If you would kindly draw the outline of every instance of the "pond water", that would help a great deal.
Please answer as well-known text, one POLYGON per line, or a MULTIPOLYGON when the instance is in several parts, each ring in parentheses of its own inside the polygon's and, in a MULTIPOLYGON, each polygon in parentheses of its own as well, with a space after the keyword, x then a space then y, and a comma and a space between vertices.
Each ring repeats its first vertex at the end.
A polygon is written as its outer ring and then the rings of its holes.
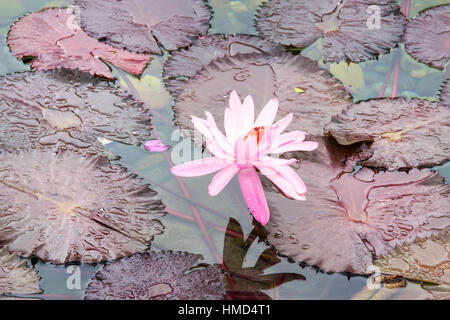
MULTIPOLYGON (((224 257, 224 238, 236 236, 226 230, 231 218, 235 220, 243 230, 243 237, 247 239, 254 229, 255 225, 242 197, 236 176, 219 196, 211 197, 206 193, 211 176, 177 180, 169 171, 170 165, 164 154, 148 152, 145 148, 107 141, 107 150, 120 157, 117 163, 136 174, 157 191, 168 209, 168 214, 161 219, 166 229, 152 241, 150 250, 164 250, 183 251, 202 255, 207 264, 222 263, 222 259, 229 261, 244 256, 242 268, 254 267, 262 253, 270 247, 256 235, 255 241, 248 241, 249 246, 238 245, 224 257)), ((345 84, 352 87, 354 100, 359 101, 378 97, 383 87, 383 96, 390 97, 393 89, 393 79, 384 80, 395 59, 401 60, 398 72, 397 95, 408 98, 419 97, 435 101, 446 71, 437 70, 419 62, 408 55, 402 45, 376 60, 357 64, 326 64, 321 62, 321 52, 314 43, 300 53, 305 56, 319 62, 319 66, 328 70, 345 84)), ((367 291, 366 285, 367 277, 336 273, 327 274, 314 267, 300 264, 280 255, 279 261, 264 271, 265 283, 255 285, 245 294, 250 298, 264 295, 272 299, 350 299, 354 297, 374 297, 378 291, 367 291)), ((126 89, 134 88, 147 105, 152 108, 154 129, 150 138, 160 138, 164 144, 174 147, 181 141, 177 129, 173 124, 173 99, 164 86, 162 75, 163 63, 171 55, 166 52, 161 56, 152 54, 152 59, 142 76, 138 78, 112 66, 113 74, 118 78, 117 82, 126 89)), ((81 264, 81 288, 66 285, 70 276, 66 265, 55 266, 35 258, 25 259, 36 268, 41 279, 42 294, 21 296, 48 299, 83 299, 85 289, 97 271, 101 270, 105 264, 81 264)), ((6 43, 6 36, 11 24, 26 14, 50 7, 64 7, 70 5, 70 1, 20 0, 11 1, 0 0, 0 76, 30 70, 30 65, 23 63, 12 55, 6 43)), ((227 33, 257 34, 254 24, 254 14, 263 0, 230 1, 226 0, 208 0, 214 14, 208 34, 227 33)), ((409 14, 412 19, 420 10, 446 2, 434 0, 411 0, 409 14)), ((450 164, 435 168, 448 180, 450 176, 450 164)), ((394 290, 381 295, 385 299, 394 299, 401 294, 394 290)), ((423 284, 410 281, 404 290, 415 290, 423 284)), ((199 152, 198 147, 193 147, 192 152, 199 152)))

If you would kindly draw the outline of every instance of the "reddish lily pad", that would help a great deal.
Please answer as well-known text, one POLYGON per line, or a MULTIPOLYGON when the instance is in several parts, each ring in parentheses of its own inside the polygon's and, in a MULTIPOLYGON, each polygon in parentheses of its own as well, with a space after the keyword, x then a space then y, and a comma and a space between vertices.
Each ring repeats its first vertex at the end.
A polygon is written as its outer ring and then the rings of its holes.
POLYGON ((400 9, 394 0, 371 0, 367 1, 355 0, 320 0, 316 1, 276 0, 269 0, 262 5, 257 16, 256 27, 264 37, 287 47, 304 48, 320 38, 325 62, 338 62, 346 60, 354 62, 359 62, 374 58, 378 55, 386 53, 401 41, 406 21, 405 17, 400 13, 400 9), (379 10, 380 19, 378 25, 376 19, 376 10, 379 10))
POLYGON ((450 57, 450 5, 443 5, 425 11, 417 17, 409 22, 406 28, 403 38, 407 52, 420 61, 439 69, 443 69, 450 57))
POLYGON ((330 140, 322 140, 317 151, 299 155, 300 162, 296 170, 308 187, 307 201, 297 201, 288 199, 281 194, 265 179, 264 185, 271 213, 271 219, 266 226, 268 233, 267 240, 282 253, 302 262, 317 266, 325 272, 347 272, 359 274, 365 274, 372 263, 372 256, 379 256, 388 252, 397 246, 413 242, 418 237, 428 237, 450 229, 449 194, 450 188, 435 171, 414 169, 409 172, 379 172, 365 167, 354 175, 350 173, 352 169, 348 162, 354 157, 351 153, 346 157, 333 151, 343 148, 350 152, 349 147, 339 147, 330 140), (343 167, 344 158, 349 158, 343 167))
POLYGON ((57 155, 53 153, 33 151, 28 153, 14 154, 0 153, 0 243, 9 243, 9 250, 14 251, 23 256, 29 257, 33 255, 56 264, 78 261, 89 263, 120 258, 144 250, 155 235, 162 233, 163 226, 157 219, 163 216, 164 206, 155 192, 126 170, 116 165, 110 165, 100 158, 88 158, 69 152, 64 152, 57 155))
POLYGON ((14 253, 10 254, 6 247, 0 247, 0 296, 3 294, 27 294, 40 293, 41 291, 39 287, 39 278, 34 270, 30 268, 27 268, 25 260, 20 261, 14 253))
POLYGON ((433 102, 414 99, 410 100, 400 98, 398 99, 376 99, 356 104, 345 110, 333 119, 326 129, 340 144, 347 145, 362 141, 373 141, 371 148, 373 152, 372 157, 362 163, 368 166, 381 167, 393 170, 404 168, 432 166, 444 163, 450 159, 450 109, 433 102))
POLYGON ((437 283, 442 284, 450 285, 450 234, 447 233, 432 239, 418 239, 413 243, 404 247, 397 247, 386 255, 375 261, 375 265, 377 265, 382 273, 396 275, 400 275, 410 279, 437 283))
POLYGON ((125 143, 139 145, 150 136, 151 112, 143 108, 142 103, 136 101, 129 94, 118 88, 87 74, 64 70, 51 71, 28 72, 9 75, 0 79, 0 134, 2 138, 0 142, 0 149, 10 152, 25 151, 32 149, 49 150, 69 150, 86 155, 105 155, 106 151, 96 137, 101 137, 125 143))
POLYGON ((439 102, 443 105, 449 108, 450 108, 450 79, 446 79, 443 84, 441 88, 439 98, 439 102))
POLYGON ((95 38, 104 41, 113 46, 136 52, 148 52, 161 54, 158 42, 162 44, 169 52, 189 45, 198 37, 205 36, 209 27, 210 12, 204 0, 154 0, 150 1, 138 0, 80 0, 76 3, 81 9, 81 25, 86 32, 95 38))
POLYGON ((318 68, 316 63, 300 55, 294 56, 288 52, 277 56, 270 56, 258 54, 249 55, 238 54, 217 59, 212 62, 189 80, 177 96, 174 108, 176 124, 192 133, 192 124, 190 120, 190 115, 204 118, 204 110, 212 113, 220 129, 223 129, 224 110, 228 105, 230 92, 235 89, 242 98, 250 94, 255 102, 255 113, 259 112, 268 100, 278 96, 279 102, 279 108, 278 117, 283 117, 290 113, 294 113, 294 119, 289 127, 299 129, 314 135, 322 135, 324 126, 330 119, 352 103, 351 96, 343 89, 343 85, 326 71, 318 68))
POLYGON ((112 79, 114 78, 109 68, 102 60, 106 61, 133 74, 140 75, 150 59, 150 55, 132 53, 106 45, 89 36, 79 27, 76 16, 70 8, 61 9, 57 8, 50 8, 39 12, 33 13, 22 18, 12 26, 8 36, 8 43, 11 50, 18 59, 33 57, 32 67, 38 70, 49 70, 58 68, 77 69, 88 72, 93 75, 97 75, 112 79))
POLYGON ((202 264, 195 265, 201 258, 201 256, 181 252, 164 251, 160 252, 139 253, 107 265, 103 270, 99 272, 89 285, 86 291, 85 300, 103 300, 108 299, 125 300, 221 300, 224 294, 223 276, 218 266, 206 266, 202 264))
POLYGON ((278 55, 284 51, 282 47, 273 43, 254 36, 237 35, 233 36, 214 34, 199 39, 195 42, 187 49, 174 52, 165 64, 164 69, 164 76, 168 89, 175 95, 186 82, 186 80, 194 76, 197 72, 217 58, 222 58, 225 56, 232 56, 239 53, 244 54, 251 54, 256 53, 278 55))

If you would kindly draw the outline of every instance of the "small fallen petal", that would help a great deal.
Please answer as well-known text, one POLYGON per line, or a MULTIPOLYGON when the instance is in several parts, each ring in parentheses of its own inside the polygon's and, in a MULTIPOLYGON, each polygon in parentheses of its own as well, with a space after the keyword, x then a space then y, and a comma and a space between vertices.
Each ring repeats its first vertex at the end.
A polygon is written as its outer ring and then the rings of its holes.
POLYGON ((150 151, 155 152, 162 152, 168 149, 170 147, 165 145, 159 140, 157 139, 154 140, 150 140, 145 143, 145 148, 150 151))

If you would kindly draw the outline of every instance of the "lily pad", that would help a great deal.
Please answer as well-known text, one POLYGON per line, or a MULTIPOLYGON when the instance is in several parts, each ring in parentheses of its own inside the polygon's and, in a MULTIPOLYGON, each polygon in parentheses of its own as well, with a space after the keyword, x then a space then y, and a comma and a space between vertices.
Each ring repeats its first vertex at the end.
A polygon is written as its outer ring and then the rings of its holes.
POLYGON ((363 165, 386 168, 390 170, 404 168, 432 166, 444 163, 450 159, 450 109, 433 102, 415 99, 409 100, 402 98, 396 99, 376 99, 356 104, 345 110, 333 119, 326 129, 340 144, 347 145, 362 141, 373 141, 371 148, 373 152, 372 157, 362 163, 363 165))
POLYGON ((450 79, 446 79, 448 80, 445 80, 441 88, 439 98, 440 103, 448 108, 450 108, 450 79))
POLYGON ((26 260, 20 261, 14 253, 10 254, 6 247, 0 247, 0 296, 3 294, 27 294, 40 293, 41 291, 39 287, 39 278, 34 270, 26 267, 26 260))
POLYGON ((346 61, 359 62, 371 59, 378 55, 387 53, 401 41, 406 22, 405 17, 400 13, 400 9, 394 0, 371 0, 367 1, 355 0, 320 0, 316 1, 276 0, 271 0, 263 3, 257 15, 256 27, 264 37, 288 47, 303 48, 320 39, 325 62, 337 62, 346 61))
POLYGON ((216 59, 189 80, 177 96, 174 108, 176 124, 192 133, 192 124, 190 120, 190 115, 204 117, 204 111, 211 112, 221 130, 223 130, 224 109, 228 106, 229 96, 233 88, 243 98, 248 95, 252 96, 255 102, 255 113, 259 113, 267 101, 275 97, 279 99, 279 108, 278 117, 283 117, 290 113, 294 113, 294 119, 289 128, 299 129, 314 135, 322 135, 324 126, 330 119, 352 103, 351 96, 345 91, 342 83, 332 77, 327 71, 320 69, 315 62, 299 55, 295 56, 290 53, 285 53, 277 56, 238 54, 216 59))
POLYGON ((97 136, 129 144, 139 145, 150 137, 151 112, 143 108, 143 104, 135 100, 127 93, 118 88, 87 74, 65 70, 51 71, 28 72, 9 75, 0 79, 0 134, 2 138, 0 144, 0 150, 11 152, 26 151, 31 149, 48 150, 70 150, 85 155, 106 155, 106 151, 101 143, 97 141, 97 136))
POLYGON ((410 279, 437 283, 442 284, 450 285, 450 235, 449 233, 430 239, 417 239, 411 244, 404 247, 398 247, 374 262, 377 265, 382 273, 396 275, 400 275, 410 279))
POLYGON ((450 187, 444 184, 444 179, 435 172, 428 170, 412 170, 408 173, 404 172, 385 172, 364 168, 353 174, 349 161, 354 162, 359 155, 346 147, 338 146, 330 140, 324 140, 319 143, 319 149, 306 155, 300 153, 298 159, 306 159, 298 164, 296 170, 308 187, 308 201, 291 200, 283 196, 267 180, 263 183, 271 212, 271 221, 266 225, 268 241, 282 253, 302 262, 317 266, 325 272, 348 272, 358 274, 366 274, 374 256, 385 254, 399 245, 411 243, 418 237, 427 237, 450 229, 449 194, 450 187), (338 153, 344 152, 339 148, 343 148, 350 153, 346 156, 338 153))
POLYGON ((109 68, 102 60, 106 61, 133 74, 140 75, 150 60, 150 55, 132 53, 106 45, 87 35, 78 24, 77 17, 71 8, 60 9, 56 8, 50 8, 25 16, 13 25, 8 35, 8 45, 15 56, 20 59, 34 57, 32 67, 38 70, 49 70, 58 68, 77 69, 88 72, 93 75, 99 75, 110 79, 114 78, 109 68))
POLYGON ((244 54, 251 54, 256 53, 277 55, 282 53, 285 50, 280 46, 269 41, 263 40, 259 37, 240 35, 231 36, 216 34, 199 39, 195 42, 187 49, 174 52, 165 64, 164 69, 164 76, 168 88, 171 92, 176 94, 189 78, 195 75, 203 66, 207 65, 212 61, 218 58, 222 58, 225 56, 232 56, 239 53, 244 54))
POLYGON ((85 300, 103 300, 108 299, 125 300, 221 300, 224 294, 223 276, 218 266, 206 266, 202 264, 195 265, 201 258, 201 256, 181 252, 164 251, 160 252, 139 253, 107 265, 103 270, 99 272, 89 285, 86 291, 85 300))
POLYGON ((409 22, 406 28, 403 38, 407 52, 420 61, 439 69, 443 69, 450 57, 450 5, 444 5, 426 10, 417 17, 409 22))
POLYGON ((150 1, 140 0, 80 0, 76 3, 81 9, 81 24, 84 30, 93 37, 106 42, 114 47, 123 48, 135 52, 148 52, 161 54, 158 42, 162 44, 169 52, 189 45, 198 37, 205 36, 209 27, 210 12, 204 0, 154 0, 150 1))
POLYGON ((101 158, 88 158, 69 152, 63 152, 57 155, 53 153, 35 151, 21 154, 0 153, 0 243, 9 243, 9 250, 28 257, 33 255, 56 264, 78 261, 86 263, 91 263, 120 258, 144 250, 155 235, 162 233, 163 226, 157 219, 163 216, 164 206, 155 192, 121 167, 109 164, 101 158))

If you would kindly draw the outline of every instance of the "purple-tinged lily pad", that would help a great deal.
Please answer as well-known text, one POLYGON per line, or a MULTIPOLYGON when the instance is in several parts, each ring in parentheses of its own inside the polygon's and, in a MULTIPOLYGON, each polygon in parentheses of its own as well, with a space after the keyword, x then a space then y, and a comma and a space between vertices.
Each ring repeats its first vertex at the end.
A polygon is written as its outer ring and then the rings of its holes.
POLYGON ((108 299, 125 300, 221 300, 224 294, 223 277, 219 266, 206 266, 202 264, 195 265, 201 258, 201 256, 181 252, 164 251, 160 252, 150 252, 139 253, 108 264, 103 270, 99 272, 89 285, 86 291, 85 300, 103 300, 108 299))
POLYGON ((250 94, 255 102, 255 113, 259 113, 268 100, 278 96, 279 108, 278 117, 283 117, 290 113, 294 113, 294 119, 289 128, 305 131, 314 135, 322 135, 324 125, 331 120, 332 116, 337 114, 352 104, 351 96, 343 89, 343 85, 326 71, 318 68, 316 63, 300 55, 295 56, 290 53, 285 53, 278 56, 270 56, 258 54, 249 55, 239 54, 216 59, 189 80, 182 89, 176 99, 174 108, 175 112, 175 122, 182 128, 192 132, 192 124, 190 120, 190 115, 204 118, 204 110, 212 113, 220 129, 223 129, 224 109, 228 107, 229 95, 234 88, 242 98, 250 94))
POLYGON ((385 168, 395 170, 400 168, 429 167, 444 163, 450 159, 450 109, 435 102, 424 101, 416 99, 409 100, 402 98, 396 99, 376 99, 356 104, 345 110, 340 114, 333 118, 331 123, 326 126, 326 130, 341 144, 348 145, 363 141, 373 141, 371 148, 373 152, 373 156, 361 163, 364 165, 385 168))
POLYGON ((205 36, 209 27, 210 12, 204 0, 154 0, 150 1, 140 0, 80 0, 76 3, 81 9, 81 25, 88 34, 97 39, 105 41, 112 46, 126 49, 135 52, 148 52, 160 54, 159 41, 169 52, 189 45, 198 37, 205 36))
POLYGON ((264 37, 288 47, 303 48, 311 44, 318 39, 321 39, 321 45, 325 61, 330 62, 350 61, 359 62, 374 58, 378 55, 386 53, 401 41, 406 22, 405 17, 401 14, 398 6, 394 0, 321 0, 315 1, 279 0, 271 0, 264 3, 257 14, 256 27, 264 37))
POLYGON ((69 152, 55 153, 34 151, 17 154, 4 153, 0 154, 0 243, 8 243, 9 250, 28 257, 33 255, 56 264, 78 261, 91 263, 121 258, 146 249, 155 235, 162 233, 163 227, 157 219, 163 216, 164 206, 155 192, 133 175, 117 165, 111 165, 101 158, 88 158, 69 152))
POLYGON ((267 240, 282 253, 302 262, 317 266, 325 272, 347 272, 359 274, 365 274, 372 263, 372 257, 385 254, 399 245, 411 243, 418 237, 428 237, 450 229, 449 194, 450 188, 438 174, 429 170, 412 170, 408 173, 404 172, 380 172, 367 168, 363 168, 353 175, 349 161, 354 162, 357 154, 352 155, 350 147, 340 146, 328 139, 320 142, 317 151, 299 155, 298 159, 306 159, 296 165, 296 170, 308 187, 307 201, 290 200, 281 194, 265 179, 263 183, 271 212, 271 219, 265 227, 268 232, 267 240), (345 150, 349 152, 347 156, 339 154, 345 150))
POLYGON ((164 69, 164 76, 168 88, 172 93, 176 94, 189 78, 193 76, 205 66, 215 59, 227 56, 232 56, 239 53, 244 54, 251 54, 256 53, 277 55, 282 53, 285 50, 280 46, 273 43, 254 36, 234 35, 236 36, 215 34, 204 37, 197 40, 187 49, 175 51, 165 64, 164 69))
POLYGON ((137 101, 124 91, 116 87, 87 74, 65 70, 51 71, 28 72, 9 75, 0 79, 0 134, 2 138, 0 142, 0 149, 8 152, 25 151, 32 149, 49 150, 70 150, 85 155, 107 155, 103 146, 96 138, 100 137, 125 143, 139 145, 150 137, 151 112, 143 108, 143 104, 137 101))
POLYGON ((3 294, 27 294, 40 293, 41 291, 39 287, 39 278, 34 270, 26 267, 26 260, 19 260, 15 254, 10 254, 6 247, 0 247, 0 296, 3 294))
POLYGON ((444 81, 440 90, 439 101, 440 103, 448 108, 450 108, 450 78, 444 81))
POLYGON ((406 28, 403 38, 407 52, 420 61, 439 69, 443 69, 450 57, 450 5, 444 5, 426 10, 417 17, 409 22, 406 28))
POLYGON ((396 275, 400 275, 410 279, 422 281, 433 282, 439 284, 443 284, 450 285, 450 234, 446 233, 438 237, 433 237, 430 239, 417 239, 412 243, 404 247, 398 247, 375 261, 375 265, 379 267, 382 273, 396 275))
POLYGON ((150 55, 133 53, 112 47, 88 36, 78 25, 77 18, 72 9, 68 8, 63 9, 52 8, 33 13, 22 18, 12 26, 8 36, 8 43, 11 50, 18 59, 33 57, 32 67, 38 70, 49 70, 58 68, 75 69, 88 72, 93 75, 97 75, 112 79, 114 78, 109 68, 102 60, 106 61, 133 74, 140 75, 150 59, 150 55))

